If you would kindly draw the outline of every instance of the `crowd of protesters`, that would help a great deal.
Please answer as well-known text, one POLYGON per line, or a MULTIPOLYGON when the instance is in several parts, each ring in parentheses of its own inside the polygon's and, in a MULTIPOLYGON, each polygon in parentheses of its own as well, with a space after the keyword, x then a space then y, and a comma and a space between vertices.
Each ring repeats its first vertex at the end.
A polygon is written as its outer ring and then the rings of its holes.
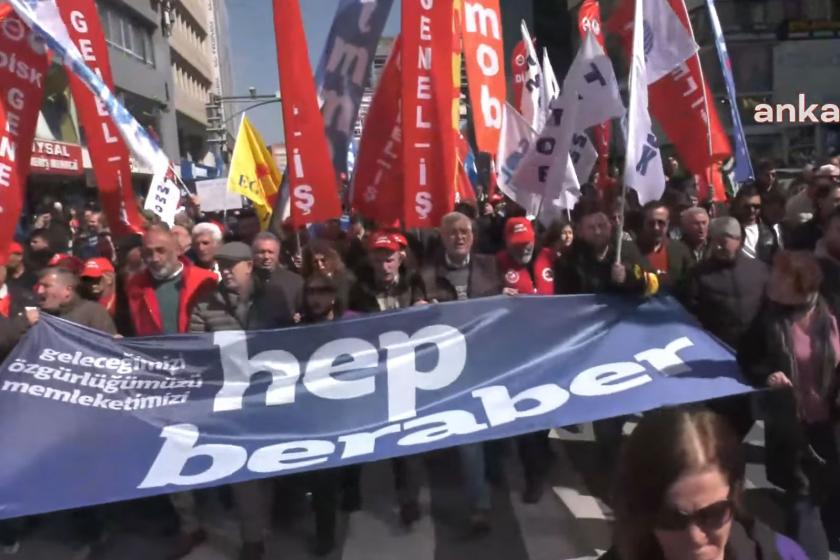
MULTIPOLYGON (((790 185, 779 185, 770 162, 758 163, 756 182, 744 185, 726 204, 700 201, 694 182, 671 169, 664 197, 642 207, 587 186, 568 220, 541 226, 508 199, 495 194, 481 204, 459 203, 435 231, 402 231, 397 224, 372 224, 359 217, 298 229, 285 222, 273 232, 260 232, 257 217, 247 211, 214 222, 192 205, 170 227, 150 217, 143 234, 113 240, 97 206, 67 209, 58 201, 45 201, 0 268, 0 357, 5 357, 43 312, 117 336, 127 337, 237 329, 269 329, 339 320, 352 314, 385 312, 420 305, 501 295, 615 293, 637 298, 673 295, 714 335, 735 350, 746 377, 757 386, 776 389, 709 405, 714 412, 668 412, 646 418, 620 456, 623 419, 605 420, 594 425, 605 471, 617 464, 615 548, 607 556, 626 560, 660 558, 742 558, 804 558, 762 551, 781 543, 791 551, 796 545, 746 517, 740 503, 744 473, 739 444, 759 414, 766 424, 766 463, 769 480, 784 490, 788 535, 815 560, 825 560, 840 543, 840 509, 837 431, 840 291, 840 157, 805 169, 790 185), (712 485, 709 496, 692 494, 699 477, 712 485)), ((334 549, 337 514, 361 509, 360 465, 295 477, 295 483, 310 493, 315 522, 314 554, 324 555, 334 549)), ((470 506, 464 522, 476 535, 490 530, 491 484, 504 476, 498 441, 458 447, 464 497, 470 506)), ((275 479, 236 484, 229 489, 233 512, 241 529, 243 560, 263 558, 275 479)), ((546 432, 518 436, 513 442, 524 472, 523 502, 539 502, 553 458, 546 432)), ((169 495, 165 501, 176 529, 169 558, 181 558, 206 539, 193 491, 169 495)), ((390 460, 398 521, 408 529, 423 515, 418 500, 423 456, 390 460)), ((103 538, 104 522, 96 507, 70 512, 82 546, 89 549, 103 538)), ((0 524, 0 545, 7 554, 20 548, 21 519, 0 524)))

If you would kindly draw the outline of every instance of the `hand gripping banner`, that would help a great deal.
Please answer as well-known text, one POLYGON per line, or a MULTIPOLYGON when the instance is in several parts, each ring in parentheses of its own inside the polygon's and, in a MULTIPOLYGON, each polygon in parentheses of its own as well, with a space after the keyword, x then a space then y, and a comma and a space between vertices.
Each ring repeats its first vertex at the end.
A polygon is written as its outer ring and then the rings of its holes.
POLYGON ((31 152, 39 113, 44 95, 44 80, 48 65, 45 46, 19 17, 7 10, 0 18, 0 257, 5 257, 12 241, 22 208, 29 169, 31 152))
POLYGON ((591 296, 523 296, 431 305, 279 331, 234 331, 121 340, 44 315, 0 367, 0 449, 13 450, 0 456, 0 519, 390 458, 616 416, 747 392, 732 353, 705 332, 671 299, 638 300, 591 296))

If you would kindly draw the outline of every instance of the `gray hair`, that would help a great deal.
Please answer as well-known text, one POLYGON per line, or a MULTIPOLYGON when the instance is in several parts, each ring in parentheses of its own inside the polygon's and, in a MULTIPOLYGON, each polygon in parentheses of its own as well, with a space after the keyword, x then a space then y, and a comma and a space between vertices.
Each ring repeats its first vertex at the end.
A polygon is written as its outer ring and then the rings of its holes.
POLYGON ((221 229, 218 225, 208 222, 203 222, 194 226, 192 230, 192 237, 194 238, 200 235, 209 234, 214 242, 221 243, 223 239, 223 235, 221 229))
POLYGON ((62 267, 56 266, 44 268, 38 275, 39 280, 51 275, 55 275, 58 280, 63 284, 74 289, 78 287, 80 281, 78 276, 72 271, 62 267))
POLYGON ((463 221, 467 222, 470 226, 471 230, 473 230, 473 223, 471 219, 464 214, 460 212, 455 211, 447 214, 442 218, 441 223, 440 229, 443 230, 448 229, 454 226, 454 225, 463 221))
POLYGON ((684 220, 692 216, 697 215, 702 215, 709 219, 709 215, 705 208, 699 207, 691 207, 684 210, 681 214, 681 219, 684 220))
POLYGON ((279 248, 281 246, 281 242, 279 238, 273 233, 268 231, 262 231, 257 234, 254 238, 252 242, 252 249, 258 242, 265 241, 270 241, 276 243, 279 248))

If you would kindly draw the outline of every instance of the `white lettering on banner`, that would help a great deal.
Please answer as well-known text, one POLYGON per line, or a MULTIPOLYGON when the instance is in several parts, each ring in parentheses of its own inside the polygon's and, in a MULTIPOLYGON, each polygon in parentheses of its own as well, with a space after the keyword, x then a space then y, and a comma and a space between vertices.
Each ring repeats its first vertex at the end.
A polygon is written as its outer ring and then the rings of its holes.
POLYGON ((682 95, 685 97, 692 97, 691 108, 698 109, 704 122, 708 122, 708 114, 706 110, 704 92, 700 90, 699 86, 691 75, 688 66, 687 61, 682 61, 669 75, 670 79, 677 81, 685 81, 685 90, 682 95))
MULTIPOLYGON (((401 421, 394 421, 373 431, 342 434, 334 439, 308 439, 264 446, 249 453, 244 447, 234 444, 199 444, 200 431, 192 424, 179 424, 164 427, 160 435, 164 443, 138 489, 204 484, 226 478, 245 468, 256 474, 272 474, 324 464, 335 454, 343 460, 375 455, 377 442, 389 437, 400 447, 420 446, 481 432, 526 418, 549 414, 565 406, 572 397, 595 398, 613 395, 635 389, 654 380, 639 362, 617 362, 588 368, 575 376, 567 389, 553 383, 527 388, 514 395, 503 384, 475 389, 470 395, 480 402, 483 419, 466 410, 446 410, 401 421), (198 457, 205 466, 203 471, 184 475, 187 463, 198 457)), ((413 337, 399 331, 380 335, 380 345, 388 350, 387 376, 389 401, 396 391, 398 399, 413 398, 415 389, 442 389, 456 380, 463 368, 458 356, 467 354, 465 340, 458 330, 443 324, 419 330, 413 337), (432 372, 418 373, 413 364, 419 345, 436 344, 440 356, 438 366, 432 372), (411 390, 399 392, 400 383, 408 384, 411 390), (443 365, 448 359, 457 362, 443 365), (409 367, 399 362, 411 362, 409 367)), ((225 381, 214 402, 214 412, 239 409, 251 378, 256 372, 267 371, 273 375, 267 393, 266 405, 293 403, 301 367, 296 358, 283 350, 267 350, 249 359, 245 332, 214 332, 214 344, 220 345, 225 381)), ((691 372, 691 368, 677 353, 694 345, 686 336, 664 346, 639 352, 633 356, 663 375, 691 372)), ((376 349, 359 339, 338 339, 315 351, 328 368, 352 346, 367 355, 376 349)), ((373 363, 367 356, 362 362, 373 363)))
MULTIPOLYGON (((388 393, 388 414, 391 421, 413 417, 415 412, 417 390, 437 390, 450 385, 460 376, 466 362, 466 340, 458 330, 444 325, 434 325, 422 329, 411 336, 398 330, 380 335, 380 344, 387 354, 386 362, 388 393), (438 353, 437 365, 430 371, 417 371, 415 356, 417 347, 434 344, 438 353)), ((243 406, 243 397, 256 373, 270 372, 273 380, 266 392, 266 406, 272 406, 295 403, 296 386, 301 374, 301 365, 293 354, 284 350, 269 350, 249 358, 246 334, 241 331, 215 332, 213 342, 220 349, 224 383, 214 399, 213 412, 240 410, 243 406)), ((331 341, 316 349, 309 360, 303 382, 304 387, 315 396, 328 399, 352 399, 374 394, 376 387, 374 377, 344 381, 336 379, 333 374, 346 371, 376 368, 379 363, 378 349, 364 340, 351 338, 331 341), (336 364, 343 357, 345 362, 336 364)))
MULTIPOLYGON (((464 13, 465 27, 468 33, 477 33, 483 37, 489 37, 495 40, 501 40, 500 27, 496 11, 485 7, 479 2, 469 2, 465 3, 464 13)), ((481 115, 486 127, 502 130, 502 100, 491 95, 490 89, 487 84, 481 84, 480 91, 481 115)), ((478 46, 475 55, 475 59, 483 75, 487 77, 495 77, 500 71, 500 63, 496 49, 482 41, 478 46)))
MULTIPOLYGON (((431 90, 432 49, 431 40, 431 18, 427 15, 421 15, 419 19, 420 28, 417 61, 417 102, 415 117, 415 127, 419 130, 432 128, 430 114, 433 109, 431 90)), ((414 209, 420 219, 425 220, 431 213, 434 207, 431 194, 427 189, 427 158, 420 156, 417 162, 403 162, 418 166, 418 175, 420 190, 416 191, 414 209)), ((429 150, 433 147, 431 141, 414 141, 414 147, 420 150, 429 150)), ((426 11, 433 9, 434 0, 421 0, 421 8, 426 11)))

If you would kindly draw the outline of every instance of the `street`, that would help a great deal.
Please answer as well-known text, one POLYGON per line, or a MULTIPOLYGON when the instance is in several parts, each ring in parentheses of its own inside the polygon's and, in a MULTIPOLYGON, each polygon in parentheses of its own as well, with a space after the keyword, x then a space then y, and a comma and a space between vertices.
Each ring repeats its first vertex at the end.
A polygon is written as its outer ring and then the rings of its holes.
MULTIPOLYGON (((392 478, 387 461, 367 466, 363 471, 363 511, 340 515, 339 545, 329 558, 333 560, 459 560, 477 558, 492 560, 578 560, 595 558, 610 546, 610 512, 604 498, 608 486, 589 424, 572 431, 554 430, 551 445, 557 456, 550 478, 551 487, 537 505, 523 505, 520 495, 522 484, 519 465, 512 448, 507 449, 507 484, 494 490, 492 532, 483 536, 469 536, 464 526, 466 512, 459 481, 456 455, 450 449, 430 455, 425 463, 426 479, 420 495, 424 516, 409 532, 399 527, 393 499, 392 478)), ((108 537, 92 558, 107 560, 149 560, 163 558, 169 542, 153 519, 143 518, 134 509, 118 505, 109 510, 119 515, 109 515, 108 537)), ((278 508, 279 514, 267 543, 266 559, 300 560, 312 558, 307 549, 313 522, 304 500, 291 506, 278 508)), ((226 513, 216 490, 202 492, 202 509, 209 535, 208 541, 188 556, 187 560, 222 560, 238 557, 238 527, 233 513, 226 513)), ((781 528, 780 493, 767 482, 762 461, 763 425, 758 422, 748 436, 747 508, 775 528, 781 528)), ((73 548, 69 545, 66 515, 56 514, 41 523, 24 541, 16 558, 23 560, 57 560, 73 558, 73 548)), ((634 422, 626 423, 625 433, 632 429, 634 422)))

